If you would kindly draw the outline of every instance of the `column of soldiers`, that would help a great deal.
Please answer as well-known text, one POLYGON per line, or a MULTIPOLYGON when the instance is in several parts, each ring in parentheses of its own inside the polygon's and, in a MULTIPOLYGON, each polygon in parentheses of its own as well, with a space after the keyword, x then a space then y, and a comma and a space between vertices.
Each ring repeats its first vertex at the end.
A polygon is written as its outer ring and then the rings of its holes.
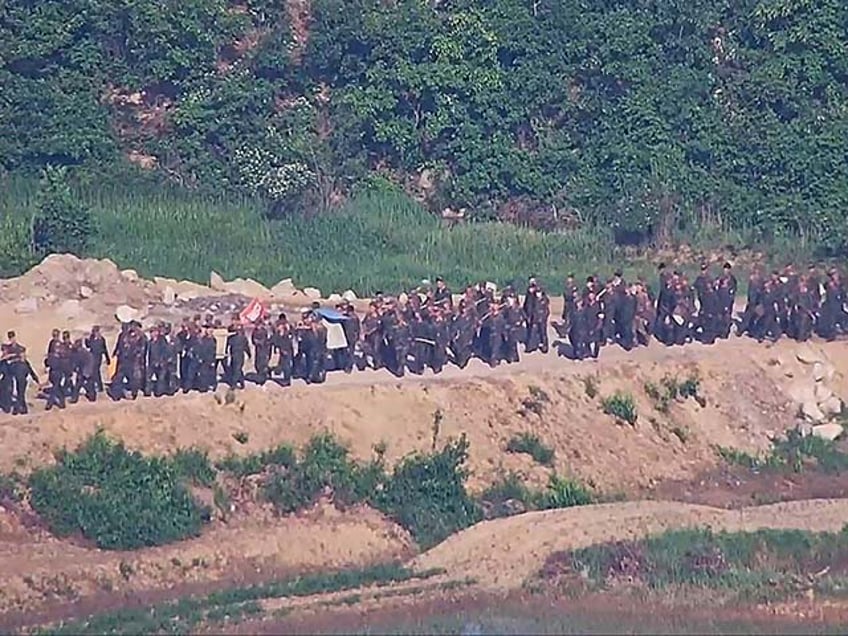
MULTIPOLYGON (((91 402, 104 392, 113 400, 215 390, 222 379, 233 388, 244 388, 247 379, 260 385, 272 380, 287 387, 295 377, 309 383, 323 383, 329 370, 386 369, 397 376, 423 373, 427 368, 439 374, 449 362, 463 369, 475 357, 494 367, 518 361, 520 344, 525 353, 549 351, 550 298, 540 283, 531 276, 522 301, 511 286, 497 294, 494 287, 481 282, 467 287, 457 301, 442 279, 395 298, 377 293, 361 321, 350 302, 337 305, 347 346, 328 349, 328 334, 315 302, 293 325, 282 312, 274 320, 264 317, 247 329, 237 313, 226 326, 210 315, 184 320, 176 330, 169 323, 156 324, 145 333, 140 322, 123 323, 111 353, 97 325, 86 337, 72 340, 69 332, 53 331, 44 360, 48 375, 46 409, 61 408, 84 397, 91 402), (103 364, 115 366, 108 384, 100 376, 103 364), (250 360, 253 371, 244 371, 250 360)), ((822 276, 813 265, 801 275, 790 265, 766 275, 756 267, 749 278, 746 310, 734 324, 733 310, 738 285, 729 263, 715 277, 706 264, 692 284, 683 273, 659 266, 656 297, 642 278, 628 285, 620 271, 604 282, 592 275, 580 287, 570 275, 565 282, 563 320, 552 325, 571 350, 564 355, 579 360, 598 357, 602 346, 617 344, 627 351, 648 344, 652 338, 670 346, 698 341, 707 344, 728 338, 734 325, 738 334, 773 342, 785 335, 803 342, 815 333, 829 341, 848 328, 843 282, 835 269, 822 276)), ((0 352, 0 408, 9 414, 27 413, 26 394, 28 379, 40 382, 14 332, 9 332, 0 352)))

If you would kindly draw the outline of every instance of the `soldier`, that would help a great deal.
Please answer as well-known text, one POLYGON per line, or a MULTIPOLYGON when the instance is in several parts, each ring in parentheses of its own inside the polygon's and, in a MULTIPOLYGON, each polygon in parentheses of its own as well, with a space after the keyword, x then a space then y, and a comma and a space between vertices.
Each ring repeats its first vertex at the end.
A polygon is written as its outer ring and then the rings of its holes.
POLYGON ((317 314, 312 314, 310 318, 311 328, 313 335, 312 349, 307 352, 307 358, 308 370, 307 383, 323 383, 326 378, 326 368, 328 336, 327 330, 323 322, 317 314))
POLYGON ((432 319, 432 335, 434 342, 430 364, 432 369, 435 374, 439 374, 442 370, 448 359, 447 350, 450 340, 449 325, 444 315, 450 310, 440 309, 438 305, 433 309, 432 319))
POLYGON ((793 337, 798 341, 803 342, 809 339, 812 333, 814 320, 815 297, 808 287, 808 283, 805 278, 804 280, 799 281, 798 293, 794 301, 791 313, 792 319, 792 327, 793 337))
POLYGON ((583 311, 585 312, 586 332, 586 347, 590 356, 594 359, 598 359, 602 337, 603 312, 594 291, 590 291, 587 295, 584 304, 583 311))
POLYGON ((27 383, 30 377, 38 384, 39 380, 26 356, 26 348, 17 341, 15 331, 9 331, 7 335, 8 341, 2 346, 2 358, 11 381, 13 389, 11 393, 11 411, 13 415, 23 415, 28 413, 26 398, 27 383))
POLYGON ((535 312, 533 318, 535 335, 539 338, 539 348, 542 353, 547 354, 549 350, 548 325, 550 316, 550 299, 543 287, 539 284, 536 294, 535 312))
POLYGON ((635 344, 634 327, 637 311, 637 298, 635 288, 631 286, 625 289, 617 304, 617 313, 616 328, 618 340, 621 346, 627 351, 631 351, 635 344))
POLYGON ((54 351, 55 347, 61 343, 60 330, 58 329, 53 329, 51 333, 51 337, 48 344, 45 360, 50 358, 54 351))
POLYGON ((68 337, 54 342, 54 338, 48 348, 49 353, 47 358, 48 378, 51 385, 45 410, 51 410, 55 405, 64 410, 66 405, 65 400, 68 393, 68 388, 67 384, 71 369, 71 353, 69 343, 70 335, 68 332, 68 337))
POLYGON ((177 343, 172 332, 172 325, 166 322, 163 327, 163 349, 165 360, 165 391, 167 395, 174 396, 178 388, 178 358, 177 343))
POLYGON ((269 368, 272 345, 270 335, 264 321, 260 320, 255 326, 252 333, 251 338, 254 349, 254 364, 257 377, 257 382, 260 386, 264 385, 268 378, 270 373, 269 368))
POLYGON ((436 278, 436 288, 433 294, 433 302, 443 310, 452 311, 453 309, 453 300, 451 291, 447 286, 443 278, 440 276, 436 278))
POLYGON ((160 397, 166 393, 167 389, 166 380, 168 359, 167 354, 166 341, 159 326, 155 326, 150 329, 150 337, 147 343, 147 353, 145 363, 145 378, 144 395, 160 397))
POLYGON ((477 331, 477 322, 473 304, 467 304, 464 299, 459 303, 458 312, 451 320, 450 329, 451 348, 453 353, 454 363, 461 369, 465 368, 473 355, 473 349, 477 331))
POLYGON ((822 302, 817 326, 817 330, 820 336, 829 342, 834 341, 837 333, 837 327, 842 309, 843 297, 840 283, 833 271, 827 273, 824 297, 822 302))
POLYGON ((569 273, 566 279, 563 290, 563 309, 562 318, 563 324, 562 326, 564 330, 568 330, 570 318, 576 308, 576 301, 579 295, 579 290, 575 280, 574 273, 569 273))
POLYGON ((346 373, 351 373, 356 360, 356 348, 360 338, 360 323, 354 307, 351 303, 347 302, 342 308, 342 313, 345 315, 346 319, 342 324, 347 344, 345 363, 343 368, 346 373))
POLYGON ((521 334, 525 332, 526 328, 526 323, 525 318, 515 296, 506 296, 506 305, 503 312, 504 326, 504 337, 503 356, 506 362, 511 364, 519 361, 518 343, 520 342, 521 334))
POLYGON ((176 351, 178 358, 179 377, 181 390, 186 393, 193 388, 195 378, 193 376, 194 367, 192 359, 192 354, 197 336, 195 324, 191 321, 183 321, 175 337, 176 351))
POLYGON ((272 340, 272 344, 278 355, 278 361, 275 371, 278 374, 282 375, 282 386, 290 386, 294 365, 294 334, 285 314, 281 313, 278 318, 272 340))
POLYGON ((373 300, 369 305, 368 311, 362 320, 361 328, 362 338, 362 359, 361 368, 364 368, 369 362, 369 358, 371 368, 378 370, 384 366, 382 359, 383 341, 382 319, 380 313, 378 304, 373 300))
POLYGON ((214 327, 208 323, 204 326, 202 334, 198 340, 195 349, 195 354, 197 366, 197 387, 200 392, 206 392, 210 390, 216 390, 218 381, 217 372, 217 343, 213 332, 214 327))
POLYGON ((95 358, 89 349, 85 347, 82 339, 77 339, 72 343, 71 350, 71 364, 74 375, 74 379, 71 386, 71 403, 76 403, 79 399, 81 391, 85 392, 86 399, 91 402, 96 401, 97 392, 95 385, 95 358))
POLYGON ((416 313, 409 322, 411 339, 410 348, 411 359, 408 366, 411 373, 421 375, 429 361, 431 348, 435 344, 431 337, 430 326, 428 322, 424 320, 420 313, 416 313))
POLYGON ((526 291, 522 308, 526 321, 526 332, 523 341, 525 344, 525 353, 530 353, 536 350, 539 345, 537 334, 538 328, 535 322, 538 284, 535 277, 530 277, 526 291))
POLYGON ((740 334, 747 333, 754 336, 756 330, 755 326, 762 314, 762 300, 764 288, 764 282, 759 267, 755 267, 750 274, 748 282, 747 297, 746 307, 741 320, 738 326, 737 333, 740 334))
POLYGON ((648 346, 653 329, 653 327, 656 323, 656 315, 653 303, 646 285, 640 281, 636 286, 636 298, 637 302, 636 319, 634 326, 636 340, 637 344, 648 346))
POLYGON ((237 388, 244 389, 245 385, 244 370, 245 358, 250 358, 249 342, 245 334, 243 325, 239 324, 233 324, 230 329, 225 348, 225 354, 227 357, 227 364, 228 372, 227 376, 229 385, 233 389, 237 388))
POLYGON ((111 360, 106 343, 105 339, 101 334, 101 330, 98 325, 93 326, 89 335, 84 341, 84 345, 91 353, 93 357, 94 370, 92 379, 95 391, 102 392, 105 390, 102 378, 102 373, 101 371, 104 361, 107 367, 111 364, 111 360))
MULTIPOLYGON (((504 338, 506 325, 499 304, 491 304, 489 314, 482 319, 481 330, 481 340, 483 340, 483 349, 481 353, 484 358, 492 368, 497 367, 500 363, 503 357, 503 352, 504 338)), ((535 301, 532 305, 535 310, 535 301)))
POLYGON ((582 297, 578 297, 574 305, 569 321, 568 336, 572 351, 572 358, 576 360, 584 360, 590 355, 588 347, 589 337, 589 313, 582 297))

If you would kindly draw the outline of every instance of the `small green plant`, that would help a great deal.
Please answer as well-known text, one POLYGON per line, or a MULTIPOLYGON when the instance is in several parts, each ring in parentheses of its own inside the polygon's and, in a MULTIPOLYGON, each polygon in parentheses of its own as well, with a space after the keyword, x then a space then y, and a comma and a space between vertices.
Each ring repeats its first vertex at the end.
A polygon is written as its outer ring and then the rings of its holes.
POLYGON ((541 510, 564 508, 576 506, 588 505, 593 502, 594 498, 591 492, 582 484, 575 480, 552 474, 546 489, 539 494, 535 501, 535 508, 541 510))
POLYGON ((596 377, 591 375, 583 376, 584 391, 587 397, 591 399, 595 399, 599 394, 599 390, 598 381, 596 377))
POLYGON ((511 471, 502 475, 485 489, 478 497, 481 507, 486 513, 486 518, 498 518, 508 516, 529 510, 533 508, 535 494, 527 487, 519 474, 511 471))
POLYGON ((527 413, 533 413, 541 417, 544 411, 545 406, 550 403, 550 397, 544 390, 539 387, 531 384, 528 388, 530 395, 522 400, 522 408, 519 412, 523 415, 527 413))
POLYGON ((234 440, 240 444, 244 444, 248 443, 249 439, 248 432, 240 431, 233 434, 234 440))
POLYGON ((602 404, 603 412, 614 417, 618 420, 629 424, 633 426, 636 424, 638 417, 635 401, 632 395, 622 392, 616 392, 611 396, 607 397, 602 400, 602 404))
POLYGON ((22 488, 21 479, 19 475, 15 473, 10 474, 0 474, 0 502, 5 501, 19 502, 22 497, 22 488))
POLYGON ((706 400, 699 394, 700 380, 698 376, 694 374, 682 382, 678 381, 676 377, 665 375, 660 379, 659 384, 649 381, 644 384, 644 390, 646 394, 654 403, 656 409, 663 414, 667 414, 672 402, 676 400, 694 399, 702 407, 706 406, 706 400))
POLYGON ((58 453, 56 465, 35 470, 29 478, 32 505, 54 533, 61 536, 77 533, 94 541, 98 547, 106 549, 130 549, 163 544, 198 535, 204 523, 209 522, 209 511, 198 505, 188 492, 180 475, 169 458, 145 458, 140 453, 127 451, 123 444, 109 440, 101 430, 74 451, 64 450, 58 453))
POLYGON ((216 472, 209 461, 207 452, 194 448, 191 449, 180 449, 170 458, 170 462, 177 476, 198 485, 210 486, 215 482, 216 472))
POLYGON ((553 465, 555 457, 555 451, 550 447, 545 445, 537 435, 525 432, 510 439, 506 446, 507 452, 514 453, 522 453, 530 455, 536 462, 542 465, 549 466, 553 465))
POLYGON ((68 181, 67 168, 48 166, 42 172, 37 198, 37 212, 33 221, 33 236, 32 243, 36 253, 43 255, 54 253, 73 253, 78 255, 84 252, 93 233, 93 223, 90 211, 84 207, 72 193, 68 181))
POLYGON ((239 478, 260 473, 270 467, 289 468, 296 462, 295 451, 289 444, 281 444, 275 448, 261 453, 244 456, 229 455, 215 464, 217 469, 239 478))
POLYGON ((686 444, 690 437, 690 432, 688 427, 677 425, 671 429, 672 434, 673 434, 678 438, 681 443, 686 444))
POLYGON ((801 472, 807 467, 814 467, 826 473, 840 473, 848 469, 848 455, 838 444, 813 435, 805 436, 795 429, 788 431, 783 439, 776 441, 769 452, 759 456, 754 456, 739 450, 720 447, 716 450, 722 458, 729 463, 759 470, 790 470, 794 472, 801 472))

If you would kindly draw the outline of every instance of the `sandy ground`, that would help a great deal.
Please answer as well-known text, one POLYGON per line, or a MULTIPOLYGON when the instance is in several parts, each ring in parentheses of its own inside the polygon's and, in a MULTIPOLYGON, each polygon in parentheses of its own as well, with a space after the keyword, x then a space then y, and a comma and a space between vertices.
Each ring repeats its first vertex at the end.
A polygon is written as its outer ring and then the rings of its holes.
POLYGON ((841 530, 848 519, 848 500, 823 500, 798 501, 733 510, 662 501, 635 501, 529 513, 518 516, 484 522, 457 534, 412 561, 417 568, 445 568, 455 578, 473 576, 484 589, 505 591, 516 589, 540 569, 550 554, 606 542, 641 538, 668 530, 699 526, 709 526, 715 530, 752 531, 763 528, 797 529, 821 532, 841 530))

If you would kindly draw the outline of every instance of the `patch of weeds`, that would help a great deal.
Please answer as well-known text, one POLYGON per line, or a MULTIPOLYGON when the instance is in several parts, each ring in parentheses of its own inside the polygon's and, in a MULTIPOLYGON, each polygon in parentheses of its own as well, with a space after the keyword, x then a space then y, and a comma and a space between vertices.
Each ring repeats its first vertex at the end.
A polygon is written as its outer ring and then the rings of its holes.
MULTIPOLYGON (((613 543, 552 555, 539 574, 541 578, 563 569, 582 574, 585 579, 598 583, 621 578, 640 581, 652 588, 683 585, 731 591, 735 594, 759 595, 774 588, 782 594, 793 592, 800 578, 809 580, 808 572, 818 572, 819 586, 827 586, 831 564, 844 563, 848 553, 848 530, 836 533, 817 533, 768 529, 754 532, 715 533, 707 529, 670 531, 641 541, 613 543)), ((831 575, 844 576, 844 565, 831 575)))
POLYGON ((506 446, 506 451, 512 453, 522 453, 530 455, 536 462, 542 465, 549 466, 553 464, 555 457, 555 451, 550 447, 545 445, 537 435, 525 432, 510 439, 506 446))
POLYGON ((681 382, 675 376, 663 375, 658 384, 649 381, 644 384, 644 390, 646 394, 654 403, 656 409, 663 414, 667 414, 673 401, 692 398, 702 407, 706 407, 706 400, 699 394, 700 384, 700 379, 697 374, 693 374, 681 382))
POLYGON ((599 394, 599 387, 597 377, 590 375, 583 377, 583 381, 584 391, 585 395, 591 399, 595 399, 599 394))
POLYGON ((217 484, 213 484, 213 502, 217 510, 225 517, 231 512, 231 500, 230 496, 224 488, 217 484))
POLYGON ((373 501, 375 506, 412 533, 419 545, 425 549, 440 542, 448 536, 479 521, 483 517, 480 508, 467 492, 465 484, 468 474, 466 466, 469 444, 464 434, 457 440, 448 442, 440 451, 429 454, 416 453, 403 458, 394 469, 391 475, 375 494, 373 501))
POLYGON ((827 473, 840 473, 848 469, 848 454, 836 443, 813 435, 803 436, 796 430, 788 430, 784 439, 776 441, 769 452, 761 456, 755 456, 735 449, 717 448, 718 454, 728 463, 756 470, 790 470, 794 472, 802 472, 805 468, 812 467, 827 473))
POLYGON ((617 392, 610 396, 606 397, 602 401, 603 412, 614 417, 618 420, 634 426, 638 419, 638 415, 635 401, 632 395, 622 392, 617 392))
POLYGON ((287 444, 281 444, 275 448, 264 452, 245 456, 229 455, 215 464, 217 469, 230 474, 238 478, 261 473, 269 467, 290 468, 296 461, 294 448, 287 444))
POLYGON ((249 436, 247 432, 240 431, 233 434, 234 440, 240 444, 247 444, 249 440, 249 436))
MULTIPOLYGON (((101 634, 188 633, 205 623, 233 623, 248 617, 262 613, 260 600, 310 596, 315 594, 339 592, 374 585, 396 583, 418 579, 423 580, 442 573, 442 569, 417 573, 393 563, 361 569, 349 569, 329 573, 309 574, 295 578, 215 592, 204 597, 188 597, 175 601, 144 608, 126 609, 92 617, 83 621, 66 622, 50 630, 36 633, 67 634, 72 635, 86 633, 101 634)), ((287 614, 291 609, 285 608, 274 614, 278 617, 287 614)))
POLYGON ((215 481, 216 473, 208 458, 208 454, 204 451, 194 448, 190 449, 179 449, 170 459, 171 464, 175 472, 180 478, 185 479, 195 484, 210 487, 215 481))
POLYGON ((21 476, 14 472, 9 474, 0 474, 0 502, 4 501, 20 502, 23 496, 22 480, 21 476))
POLYGON ((130 452, 120 443, 108 439, 102 431, 98 431, 74 451, 63 450, 57 453, 57 464, 34 471, 29 478, 32 505, 55 535, 64 536, 79 533, 104 549, 132 549, 163 544, 198 535, 203 525, 209 521, 209 512, 192 498, 171 458, 146 458, 137 452, 130 452))
POLYGON ((547 488, 536 497, 534 508, 541 510, 564 508, 576 506, 587 505, 593 502, 593 495, 584 485, 573 479, 562 477, 554 474, 550 476, 547 488))
POLYGON ((544 411, 546 405, 550 404, 550 396, 541 388, 531 384, 528 388, 530 395, 522 400, 522 408, 519 412, 523 415, 529 413, 533 413, 541 417, 544 411))

